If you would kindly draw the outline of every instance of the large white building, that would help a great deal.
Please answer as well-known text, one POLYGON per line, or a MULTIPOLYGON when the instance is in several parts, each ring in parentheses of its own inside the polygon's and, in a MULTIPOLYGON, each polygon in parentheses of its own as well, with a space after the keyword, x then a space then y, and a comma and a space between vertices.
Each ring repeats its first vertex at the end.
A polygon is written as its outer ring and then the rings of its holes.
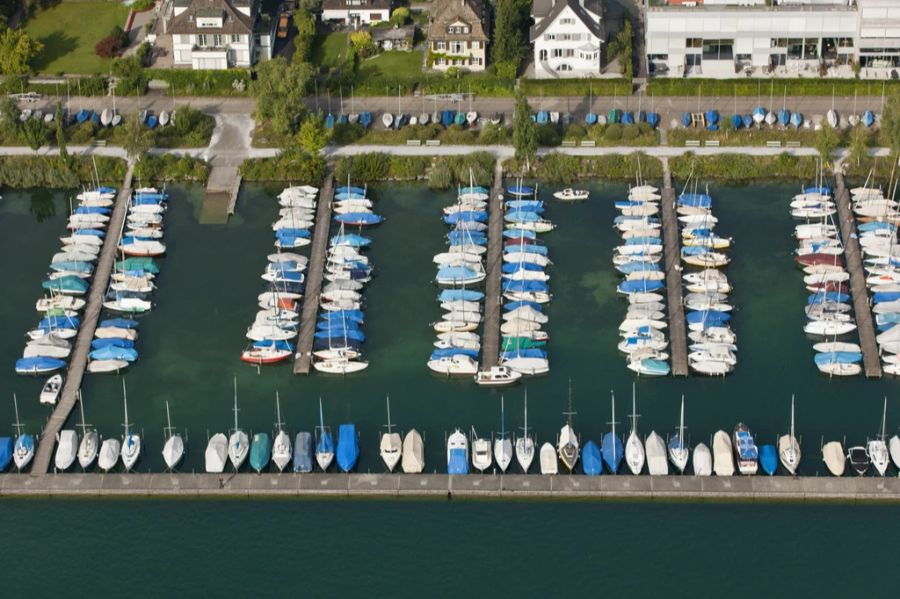
POLYGON ((707 0, 702 4, 684 3, 680 5, 650 8, 646 12, 646 51, 651 73, 658 76, 692 76, 724 78, 739 76, 819 76, 849 77, 854 75, 853 65, 858 63, 866 77, 892 77, 890 70, 900 65, 900 0, 785 0, 773 6, 760 5, 759 0, 707 0))
POLYGON ((534 78, 563 78, 598 77, 601 71, 601 46, 604 40, 601 0, 532 0, 532 16, 534 20, 530 35, 534 53, 534 78))
POLYGON ((174 66, 188 66, 194 69, 225 69, 233 67, 250 68, 256 61, 272 58, 273 26, 272 22, 261 18, 259 3, 255 0, 174 0, 171 19, 166 25, 166 33, 171 34, 174 66))

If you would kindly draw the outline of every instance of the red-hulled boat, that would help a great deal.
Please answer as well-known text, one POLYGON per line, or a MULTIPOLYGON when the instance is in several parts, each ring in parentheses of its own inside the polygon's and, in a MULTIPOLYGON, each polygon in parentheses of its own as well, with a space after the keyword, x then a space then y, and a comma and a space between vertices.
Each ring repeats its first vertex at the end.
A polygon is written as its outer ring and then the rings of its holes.
POLYGON ((844 267, 844 262, 843 257, 827 254, 814 253, 794 257, 797 263, 804 266, 823 265, 834 265, 840 267, 844 267))

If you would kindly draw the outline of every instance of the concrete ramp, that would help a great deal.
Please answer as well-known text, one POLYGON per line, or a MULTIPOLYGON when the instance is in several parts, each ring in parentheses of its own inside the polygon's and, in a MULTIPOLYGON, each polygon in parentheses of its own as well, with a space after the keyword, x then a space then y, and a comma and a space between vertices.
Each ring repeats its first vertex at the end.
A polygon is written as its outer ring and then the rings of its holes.
POLYGON ((200 224, 220 225, 227 223, 228 217, 234 213, 236 203, 241 183, 241 177, 236 166, 214 166, 211 170, 207 185, 206 192, 199 219, 200 224))

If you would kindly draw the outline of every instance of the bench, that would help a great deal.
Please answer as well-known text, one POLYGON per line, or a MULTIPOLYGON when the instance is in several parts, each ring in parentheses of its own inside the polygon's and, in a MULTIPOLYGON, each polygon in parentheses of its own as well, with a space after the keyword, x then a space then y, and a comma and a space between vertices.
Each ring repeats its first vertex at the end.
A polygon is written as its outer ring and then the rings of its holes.
POLYGON ((705 146, 708 147, 720 147, 720 141, 718 140, 706 140, 705 142, 705 146))
POLYGON ((787 141, 785 145, 790 148, 797 148, 801 147, 801 142, 799 141, 787 141))
POLYGON ((562 147, 576 147, 577 143, 575 140, 563 140, 561 144, 562 147))
POLYGON ((774 148, 778 148, 782 147, 782 145, 781 141, 767 141, 767 147, 774 148))
POLYGON ((94 139, 96 140, 92 140, 90 145, 93 147, 106 147, 107 145, 107 140, 99 139, 94 139))
POLYGON ((684 145, 687 147, 700 147, 700 144, 701 145, 699 140, 686 140, 684 145))
POLYGON ((597 143, 593 140, 583 140, 579 143, 581 147, 595 147, 597 143))
POLYGON ((426 140, 426 146, 440 146, 441 144, 440 140, 426 140))
POLYGON ((405 142, 407 146, 421 146, 421 140, 417 139, 409 139, 405 142))

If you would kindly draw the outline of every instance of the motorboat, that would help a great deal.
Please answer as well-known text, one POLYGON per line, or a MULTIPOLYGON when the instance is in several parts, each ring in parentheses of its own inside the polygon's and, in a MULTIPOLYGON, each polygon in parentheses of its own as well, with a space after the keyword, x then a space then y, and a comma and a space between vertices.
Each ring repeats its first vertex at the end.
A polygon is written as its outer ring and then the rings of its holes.
POLYGON ((865 475, 868 470, 870 462, 868 453, 865 447, 861 446, 855 446, 848 449, 847 458, 851 466, 856 473, 861 476, 865 475))
POLYGON ((758 450, 758 462, 764 473, 770 476, 774 475, 777 469, 778 463, 778 454, 775 446, 768 444, 762 444, 758 450))
POLYGON ((42 387, 40 394, 40 403, 51 405, 55 405, 57 401, 62 388, 63 380, 62 374, 57 373, 49 378, 42 387))
POLYGON ((712 455, 709 448, 703 443, 699 443, 693 450, 692 468, 695 476, 710 476, 712 473, 712 455))
POLYGON ((585 190, 579 190, 571 188, 567 188, 556 192, 552 195, 557 199, 564 201, 579 201, 588 199, 589 195, 589 191, 585 190))
POLYGON ((315 453, 313 439, 313 435, 307 431, 302 431, 297 433, 294 443, 292 463, 292 470, 296 473, 308 473, 313 471, 313 458, 315 453))
POLYGON ((422 437, 416 429, 412 429, 406 433, 403 442, 402 448, 401 467, 404 472, 410 474, 421 473, 424 469, 425 464, 424 453, 424 443, 422 437))
POLYGON ((57 436, 57 447, 54 460, 55 470, 59 472, 64 472, 73 464, 77 456, 79 441, 78 433, 74 430, 70 429, 60 430, 57 436))
POLYGON ((478 437, 473 427, 472 432, 472 464, 478 471, 482 473, 492 466, 493 460, 491 444, 490 439, 478 437))
POLYGON ((732 476, 735 470, 733 449, 730 436, 724 430, 718 430, 713 437, 713 470, 717 476, 732 476))
POLYGON ((668 463, 666 455, 666 446, 663 440, 655 431, 651 431, 645 440, 644 444, 645 448, 648 471, 651 476, 660 476, 668 474, 668 463))
POLYGON ((843 476, 845 470, 846 458, 841 443, 837 441, 833 441, 825 444, 822 448, 823 461, 825 462, 827 468, 832 475, 838 477, 843 476))
POLYGON ((387 432, 382 434, 379 446, 379 453, 389 472, 393 472, 402 455, 402 442, 399 433, 392 432, 392 426, 390 418, 390 407, 389 398, 386 398, 387 414, 387 432))
MULTIPOLYGON (((455 475, 463 475, 468 474, 468 441, 465 435, 457 428, 449 437, 447 443, 447 454, 448 474, 455 475)), ((491 448, 488 443, 488 450, 491 448)))
POLYGON ((745 475, 749 475, 756 474, 758 467, 758 450, 753 437, 748 426, 743 423, 738 423, 734 430, 733 437, 734 439, 733 444, 739 472, 745 475))
POLYGON ((794 425, 794 399, 792 395, 790 433, 780 436, 778 440, 778 452, 780 461, 782 465, 792 476, 796 475, 801 456, 799 441, 796 439, 794 425))
POLYGON ((541 447, 540 452, 540 464, 541 474, 546 475, 554 475, 558 473, 558 462, 557 453, 552 444, 546 441, 541 447))
POLYGON ((474 376, 478 371, 478 363, 470 356, 459 354, 454 355, 431 360, 427 362, 428 368, 434 372, 448 376, 459 375, 465 375, 474 376))
POLYGON ((523 376, 522 373, 511 369, 505 365, 493 366, 486 370, 480 370, 475 376, 475 381, 479 386, 488 387, 504 386, 512 384, 516 382, 523 376))

